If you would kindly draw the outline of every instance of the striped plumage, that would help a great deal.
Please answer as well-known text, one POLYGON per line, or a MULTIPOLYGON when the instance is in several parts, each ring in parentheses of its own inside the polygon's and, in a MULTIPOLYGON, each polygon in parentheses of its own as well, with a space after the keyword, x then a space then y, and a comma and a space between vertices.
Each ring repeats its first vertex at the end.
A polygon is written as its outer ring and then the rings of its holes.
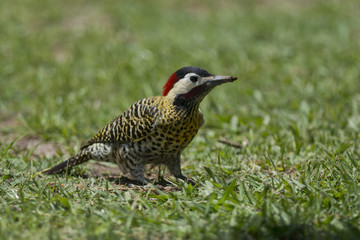
POLYGON ((177 178, 186 179, 181 172, 180 161, 181 153, 188 145, 195 136, 200 128, 204 123, 204 119, 199 107, 201 101, 211 89, 220 84, 225 82, 234 81, 236 77, 219 76, 215 76, 202 69, 193 67, 186 67, 179 70, 172 75, 164 87, 163 96, 150 97, 145 99, 140 100, 132 105, 123 113, 113 120, 100 131, 82 147, 79 154, 60 164, 52 168, 43 171, 47 174, 53 174, 62 172, 67 169, 92 159, 100 161, 109 161, 117 164, 124 176, 144 182, 149 182, 144 176, 144 171, 147 164, 162 164, 166 165, 171 173, 177 178))

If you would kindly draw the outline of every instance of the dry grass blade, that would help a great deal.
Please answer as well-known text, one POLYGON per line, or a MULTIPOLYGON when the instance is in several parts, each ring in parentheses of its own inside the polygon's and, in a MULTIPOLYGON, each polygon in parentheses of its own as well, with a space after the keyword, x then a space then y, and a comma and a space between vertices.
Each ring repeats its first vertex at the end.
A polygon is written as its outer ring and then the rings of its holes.
POLYGON ((231 141, 223 137, 220 137, 218 141, 218 142, 228 145, 232 147, 241 149, 243 147, 242 144, 241 144, 237 142, 231 141))

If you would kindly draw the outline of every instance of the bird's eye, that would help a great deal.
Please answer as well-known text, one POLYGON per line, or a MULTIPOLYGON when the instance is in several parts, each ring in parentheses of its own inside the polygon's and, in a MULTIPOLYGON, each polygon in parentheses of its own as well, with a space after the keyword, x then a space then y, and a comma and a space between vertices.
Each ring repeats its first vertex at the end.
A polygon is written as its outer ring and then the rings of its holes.
POLYGON ((190 79, 190 81, 194 83, 198 81, 198 77, 196 76, 191 76, 190 79))

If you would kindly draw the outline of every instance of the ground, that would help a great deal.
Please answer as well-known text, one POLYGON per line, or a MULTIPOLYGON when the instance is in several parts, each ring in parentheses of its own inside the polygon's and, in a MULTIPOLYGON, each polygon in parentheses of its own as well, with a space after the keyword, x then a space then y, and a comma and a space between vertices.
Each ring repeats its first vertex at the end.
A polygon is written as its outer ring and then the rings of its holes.
POLYGON ((0 17, 0 239, 228 239, 360 239, 360 153, 358 148, 360 135, 360 33, 359 2, 355 0, 343 1, 330 0, 298 1, 271 0, 257 1, 169 1, 159 0, 150 2, 118 1, 47 1, 43 0, 15 1, 1 1, 0 17), (145 97, 161 94, 163 85, 172 72, 189 65, 201 67, 215 74, 233 75, 239 78, 236 82, 218 87, 206 97, 200 106, 207 122, 183 154, 183 172, 198 184, 194 186, 172 178, 163 167, 149 168, 147 176, 155 182, 154 188, 144 187, 121 177, 116 166, 92 161, 76 168, 67 174, 52 176, 35 175, 39 171, 66 159, 76 153, 80 146, 133 102, 145 97))

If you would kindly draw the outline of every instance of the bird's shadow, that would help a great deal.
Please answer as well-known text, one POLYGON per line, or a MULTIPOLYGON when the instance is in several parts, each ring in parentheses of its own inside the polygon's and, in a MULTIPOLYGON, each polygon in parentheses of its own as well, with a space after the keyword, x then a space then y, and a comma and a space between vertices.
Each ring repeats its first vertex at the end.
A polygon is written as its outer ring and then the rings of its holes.
MULTIPOLYGON (((83 173, 77 173, 75 172, 70 174, 72 176, 81 178, 86 179, 92 178, 101 179, 105 179, 118 185, 129 186, 134 186, 132 185, 139 186, 146 186, 147 184, 140 181, 135 180, 127 178, 128 177, 118 176, 112 176, 104 174, 102 175, 91 175, 83 173)), ((175 185, 161 177, 157 179, 152 181, 150 180, 155 186, 168 187, 175 187, 175 185)))
MULTIPOLYGON (((97 179, 105 179, 108 181, 120 186, 132 188, 133 187, 143 187, 149 184, 122 176, 118 168, 118 167, 105 166, 105 165, 97 163, 91 163, 88 171, 84 172, 84 171, 78 169, 74 171, 68 171, 69 176, 71 176, 86 179, 94 178, 97 179)), ((148 171, 146 172, 146 176, 150 181, 154 185, 161 190, 170 191, 176 191, 181 189, 177 184, 167 180, 163 177, 171 176, 165 173, 165 176, 159 175, 159 171, 156 171, 152 168, 148 168, 148 171)), ((188 183, 194 185, 196 184, 191 180, 189 178, 188 183)))

